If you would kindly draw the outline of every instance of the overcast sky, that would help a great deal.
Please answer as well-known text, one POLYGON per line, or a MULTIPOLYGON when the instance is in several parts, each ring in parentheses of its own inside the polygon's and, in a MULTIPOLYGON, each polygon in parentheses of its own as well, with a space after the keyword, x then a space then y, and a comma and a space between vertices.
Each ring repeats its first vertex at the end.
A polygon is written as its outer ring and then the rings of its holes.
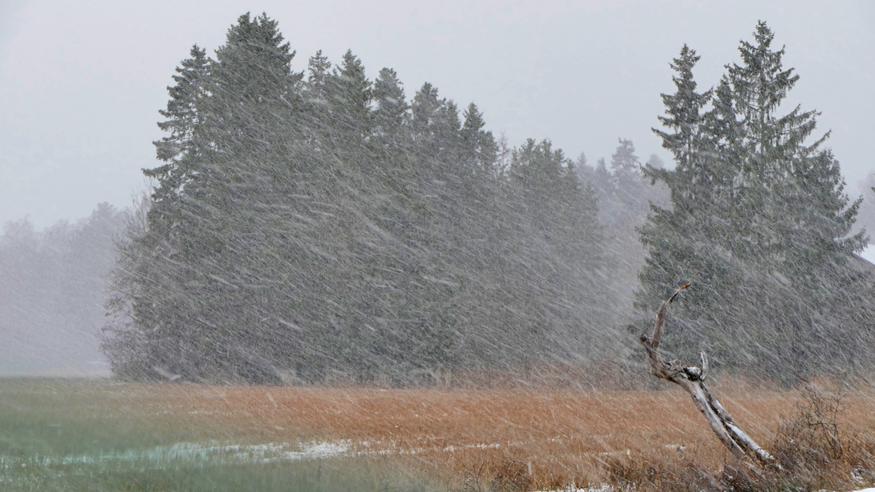
POLYGON ((875 170, 875 154, 870 149, 875 130, 875 2, 788 1, 784 2, 614 1, 567 2, 447 1, 438 2, 234 1, 188 2, 179 1, 36 1, 0 0, 0 223, 27 216, 39 226, 87 215, 99 200, 125 206, 148 186, 139 169, 155 165, 152 141, 160 136, 156 124, 174 66, 185 57, 192 42, 213 51, 223 40, 227 28, 243 11, 266 12, 279 21, 282 32, 297 52, 296 69, 304 69, 308 57, 320 47, 336 62, 348 47, 363 59, 372 77, 383 66, 396 68, 410 96, 425 80, 434 83, 443 94, 462 105, 474 100, 484 111, 490 128, 516 145, 527 137, 550 138, 571 157, 585 151, 591 162, 610 155, 620 135, 634 140, 642 158, 654 152, 666 157, 650 130, 662 110, 659 93, 672 89, 668 64, 685 41, 703 55, 696 76, 707 87, 717 82, 724 64, 736 60, 737 41, 750 38, 757 19, 766 19, 776 32, 778 44, 787 44, 786 62, 802 76, 792 100, 822 111, 821 129, 833 129, 832 145, 854 194, 862 176, 875 170))

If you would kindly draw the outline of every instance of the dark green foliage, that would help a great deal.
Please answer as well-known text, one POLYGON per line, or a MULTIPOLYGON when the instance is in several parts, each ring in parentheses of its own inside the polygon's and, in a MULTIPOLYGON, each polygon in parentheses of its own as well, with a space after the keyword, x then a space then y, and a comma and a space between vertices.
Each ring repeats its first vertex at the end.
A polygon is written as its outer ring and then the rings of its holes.
POLYGON ((543 362, 568 362, 611 338, 607 334, 593 341, 603 299, 599 285, 605 277, 602 239, 593 189, 580 181, 565 157, 546 142, 530 142, 514 153, 509 174, 499 171, 499 146, 474 103, 462 112, 427 83, 408 101, 396 72, 385 67, 373 82, 367 78, 363 62, 349 50, 336 68, 320 52, 311 58, 306 76, 291 71, 292 52, 270 17, 241 15, 212 61, 198 48, 180 65, 162 127, 169 135, 157 144, 162 166, 145 172, 157 181, 148 212, 132 224, 117 271, 107 349, 117 375, 128 378, 267 383, 334 381, 391 384, 434 383, 460 372, 484 369, 518 371, 543 362))
POLYGON ((784 49, 772 49, 773 33, 762 22, 757 25, 753 41, 740 43, 741 64, 731 64, 715 91, 698 92, 691 72, 699 56, 685 45, 674 64, 676 93, 662 96, 666 106, 662 130, 655 130, 676 160, 675 170, 648 168, 647 175, 666 184, 671 191, 671 208, 655 207, 640 234, 648 254, 637 299, 643 315, 648 315, 680 280, 691 280, 695 286, 676 318, 685 320, 673 328, 669 343, 689 357, 704 343, 721 365, 794 380, 824 371, 842 373, 851 370, 872 338, 871 302, 872 284, 853 256, 865 245, 862 234, 850 234, 860 202, 849 202, 837 161, 823 143, 828 135, 811 141, 818 113, 794 108, 782 114, 784 100, 799 78, 782 64, 784 49))
POLYGON ((514 150, 496 140, 475 103, 461 109, 427 82, 408 99, 397 73, 386 67, 371 81, 360 58, 348 50, 337 67, 318 51, 303 74, 291 70, 294 54, 270 17, 242 15, 212 59, 195 46, 177 70, 160 127, 167 135, 155 144, 162 165, 146 172, 157 184, 141 214, 135 214, 117 266, 106 349, 117 375, 128 378, 269 383, 331 381, 388 384, 434 383, 471 371, 531 371, 548 364, 593 363, 624 351, 615 327, 640 319, 648 324, 657 305, 680 280, 695 283, 671 325, 666 347, 690 356, 705 347, 718 365, 794 380, 821 371, 841 372, 858 368, 872 339, 872 279, 853 255, 863 247, 865 232, 851 233, 860 205, 847 199, 838 163, 821 139, 812 141, 818 113, 794 108, 784 113, 782 103, 799 78, 782 64, 783 50, 772 49, 772 32, 759 23, 753 41, 740 44, 741 63, 731 65, 714 90, 700 91, 691 72, 700 57, 686 45, 672 64, 676 91, 662 96, 667 109, 657 132, 676 165, 665 168, 654 155, 642 166, 631 141, 621 139, 611 160, 590 168, 583 157, 573 164, 547 141, 529 140, 514 150), (627 311, 634 297, 637 313, 627 311))

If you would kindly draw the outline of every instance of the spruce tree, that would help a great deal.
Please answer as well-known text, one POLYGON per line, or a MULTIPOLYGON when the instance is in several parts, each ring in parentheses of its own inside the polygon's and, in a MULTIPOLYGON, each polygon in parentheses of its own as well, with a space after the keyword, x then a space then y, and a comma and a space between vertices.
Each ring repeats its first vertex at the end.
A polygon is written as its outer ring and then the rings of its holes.
POLYGON ((262 383, 331 381, 405 384, 443 381, 455 371, 518 370, 595 353, 606 336, 591 336, 602 318, 592 315, 604 278, 597 200, 587 182, 582 182, 562 152, 547 142, 530 142, 511 153, 506 143, 497 144, 474 103, 463 112, 426 83, 408 105, 398 75, 385 68, 371 84, 362 63, 350 51, 336 68, 320 52, 311 58, 306 79, 290 69, 294 54, 270 17, 241 15, 212 61, 199 49, 183 65, 162 124, 167 136, 156 145, 168 165, 152 173, 159 185, 147 220, 132 227, 119 270, 126 285, 119 300, 131 307, 131 323, 107 344, 117 370, 133 378, 262 383))
MULTIPOLYGON (((737 281, 732 276, 733 269, 727 253, 726 239, 733 236, 725 228, 725 218, 732 204, 726 193, 731 190, 732 162, 726 156, 732 154, 721 122, 734 121, 733 113, 724 111, 732 105, 720 106, 718 102, 729 94, 724 83, 715 91, 700 92, 692 71, 701 57, 685 44, 671 64, 675 92, 662 95, 666 115, 658 117, 664 128, 652 130, 662 139, 664 149, 671 151, 675 164, 674 169, 645 166, 645 175, 655 182, 662 182, 669 190, 670 206, 654 206, 638 233, 646 252, 645 262, 639 274, 640 286, 635 296, 635 305, 647 318, 680 282, 691 281, 697 286, 686 296, 687 302, 678 309, 678 315, 687 321, 685 325, 672 327, 675 334, 667 347, 681 351, 685 357, 694 357, 704 342, 714 342, 714 336, 702 337, 702 327, 713 327, 723 321, 720 315, 714 316, 714 310, 731 302, 728 295, 724 296, 737 281), (709 110, 708 103, 715 99, 714 108, 709 110)), ((719 360, 723 353, 710 345, 710 354, 719 360)), ((707 331, 725 334, 727 329, 707 331)))
POLYGON ((193 45, 189 58, 182 61, 173 77, 175 84, 168 88, 169 100, 165 109, 158 112, 166 119, 157 124, 167 135, 154 143, 161 166, 142 170, 146 176, 156 181, 148 206, 139 211, 143 214, 129 227, 127 237, 120 247, 120 265, 115 275, 117 287, 127 293, 123 301, 120 297, 108 307, 112 313, 123 313, 132 320, 110 329, 122 329, 115 335, 136 346, 125 348, 117 343, 112 346, 120 350, 108 352, 112 362, 124 376, 159 377, 160 373, 189 375, 186 363, 195 357, 188 353, 186 338, 197 338, 196 334, 181 328, 190 325, 188 304, 181 295, 183 286, 191 277, 191 272, 187 267, 187 253, 183 247, 188 229, 183 209, 186 201, 186 186, 198 175, 206 143, 202 136, 203 124, 202 112, 204 100, 208 97, 209 60, 204 50, 193 45))
MULTIPOLYGON (((177 357, 169 350, 167 359, 187 361, 183 377, 276 382, 277 377, 270 363, 267 339, 276 339, 283 327, 268 313, 270 304, 286 297, 282 292, 266 289, 278 272, 263 261, 271 256, 280 261, 288 258, 279 244, 288 234, 288 225, 277 212, 285 213, 292 168, 288 160, 295 143, 296 90, 300 75, 289 70, 293 54, 279 32, 275 21, 264 15, 253 19, 246 13, 229 29, 226 43, 216 51, 216 60, 210 63, 206 96, 199 106, 197 138, 202 139, 195 172, 187 179, 182 200, 174 212, 181 220, 180 229, 184 231, 174 246, 180 259, 174 269, 176 273, 166 299, 184 299, 183 320, 165 317, 160 325, 166 327, 164 341, 186 348, 186 357, 177 357)), ((175 311, 159 301, 162 297, 147 298, 158 313, 175 311)))
POLYGON ((713 212, 708 202, 711 192, 712 176, 708 175, 709 170, 705 164, 706 151, 703 138, 704 110, 711 96, 711 91, 698 92, 693 70, 700 58, 694 50, 684 44, 678 57, 669 65, 675 73, 672 78, 676 92, 661 95, 665 108, 665 115, 658 117, 665 129, 652 129, 663 141, 663 146, 673 154, 675 169, 658 168, 649 164, 643 171, 653 182, 660 181, 669 187, 671 207, 654 207, 645 226, 641 229, 641 240, 649 255, 640 275, 644 291, 637 294, 639 302, 644 298, 651 299, 640 307, 645 310, 652 309, 654 300, 663 298, 684 275, 692 275, 692 271, 683 263, 696 263, 691 261, 695 252, 684 245, 697 242, 691 237, 684 237, 689 228, 688 224, 713 212))
POLYGON ((462 158, 468 161, 468 165, 482 173, 491 174, 495 172, 493 168, 497 157, 497 144, 491 132, 484 130, 485 124, 482 114, 474 103, 470 103, 464 113, 464 122, 462 126, 461 133, 462 158))
POLYGON ((785 114, 778 114, 785 99, 799 79, 792 68, 783 67, 784 48, 772 49, 773 33, 764 22, 758 22, 752 42, 743 41, 739 48, 742 63, 729 66, 727 72, 743 137, 740 145, 744 155, 740 179, 739 199, 748 215, 743 219, 763 226, 751 229, 749 238, 741 253, 755 258, 768 268, 789 273, 798 259, 791 254, 801 250, 818 250, 835 261, 861 248, 862 236, 846 237, 855 218, 858 204, 851 204, 844 192, 844 183, 839 166, 829 150, 822 147, 829 133, 808 142, 816 127, 817 111, 803 111, 798 105, 785 114), (803 198, 812 206, 792 207, 803 198))
POLYGON ((436 87, 426 82, 414 96, 411 107, 413 135, 419 149, 426 153, 426 156, 436 156, 439 148, 438 138, 435 126, 439 118, 438 114, 443 104, 436 87))
POLYGON ((610 172, 605 168, 597 172, 597 179, 606 179, 606 188, 601 193, 600 207, 604 208, 603 214, 612 262, 616 267, 607 288, 611 291, 618 305, 628 305, 632 303, 632 298, 637 282, 637 273, 644 256, 642 249, 638 243, 628 241, 628 237, 634 237, 636 230, 645 221, 651 202, 658 202, 662 200, 660 194, 662 190, 646 180, 642 172, 642 167, 632 141, 620 138, 610 161, 610 172))
POLYGON ((666 115, 657 117, 666 130, 652 129, 663 140, 663 147, 670 151, 674 157, 677 171, 681 173, 690 172, 697 167, 695 161, 701 154, 699 143, 701 139, 701 128, 703 124, 703 111, 711 97, 712 91, 697 92, 698 86, 693 74, 693 70, 700 57, 694 50, 684 44, 679 55, 670 65, 675 74, 672 79, 675 86, 675 92, 670 94, 662 94, 661 97, 666 109, 666 115))
POLYGON ((197 172, 197 166, 201 159, 206 143, 200 134, 203 129, 202 123, 203 104, 208 95, 209 61, 204 50, 195 45, 190 49, 190 57, 180 63, 173 78, 175 84, 167 88, 169 99, 165 109, 158 111, 165 120, 158 123, 159 128, 167 135, 153 143, 156 149, 157 158, 164 163, 154 168, 143 170, 144 175, 157 181, 151 197, 152 205, 149 211, 149 234, 153 236, 169 235, 179 219, 179 202, 183 188, 188 180, 197 172))
POLYGON ((370 107, 373 95, 373 90, 371 81, 367 79, 364 66, 360 59, 349 50, 344 55, 340 66, 336 67, 330 79, 329 104, 336 131, 335 145, 343 147, 350 147, 351 153, 345 157, 352 160, 356 155, 355 151, 361 148, 370 130, 372 116, 370 107))
POLYGON ((328 101, 329 82, 331 63, 321 50, 318 50, 308 61, 307 79, 305 84, 306 88, 306 95, 311 102, 318 104, 326 104, 328 101))
POLYGON ((649 313, 674 280, 691 280, 699 285, 687 304, 686 326, 675 339, 689 351, 696 348, 694 339, 709 343, 717 362, 738 368, 771 368, 775 376, 788 380, 803 377, 815 370, 836 370, 829 365, 841 354, 850 354, 861 333, 861 321, 848 313, 862 308, 859 293, 868 291, 847 265, 852 253, 861 249, 862 236, 850 234, 859 203, 848 201, 837 161, 823 145, 828 134, 811 141, 818 113, 796 107, 781 115, 784 101, 799 77, 783 65, 784 49, 772 49, 773 35, 765 23, 759 22, 752 41, 739 44, 740 63, 730 64, 713 94, 711 108, 702 113, 708 93, 695 93, 690 70, 698 57, 686 47, 675 64, 677 93, 663 98, 668 116, 660 119, 666 130, 657 130, 667 148, 673 151, 677 167, 672 171, 647 171, 655 179, 664 180, 671 190, 672 210, 655 208, 640 235, 649 252, 637 304, 649 313))
POLYGON ((167 88, 170 98, 165 109, 158 111, 166 119, 158 124, 159 128, 168 134, 154 143, 157 153, 157 158, 166 164, 153 169, 144 170, 144 174, 159 181, 155 200, 160 201, 165 193, 175 193, 180 185, 180 174, 185 174, 175 165, 187 158, 195 158, 196 143, 194 134, 200 122, 198 107, 206 96, 209 61, 204 50, 195 45, 190 49, 190 57, 182 61, 173 77, 175 84, 167 88))
POLYGON ((403 126, 407 123, 407 114, 409 107, 407 103, 402 85, 395 71, 389 68, 382 68, 374 83, 373 98, 376 106, 374 110, 373 118, 378 135, 382 136, 385 144, 399 137, 403 126))

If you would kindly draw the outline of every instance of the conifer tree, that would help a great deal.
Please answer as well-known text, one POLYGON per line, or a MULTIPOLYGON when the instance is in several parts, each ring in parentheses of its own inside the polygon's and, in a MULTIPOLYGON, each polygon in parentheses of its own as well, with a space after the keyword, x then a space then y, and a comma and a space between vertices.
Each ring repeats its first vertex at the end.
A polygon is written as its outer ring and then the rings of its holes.
POLYGON ((826 369, 839 350, 847 352, 862 329, 858 321, 847 320, 847 306, 862 307, 858 293, 867 291, 847 264, 853 252, 860 250, 863 237, 850 234, 859 203, 848 201, 837 160, 823 145, 828 134, 810 141, 816 126, 817 111, 803 111, 798 106, 781 115, 784 101, 799 77, 783 65, 784 49, 772 49, 773 34, 765 23, 759 22, 752 41, 739 44, 740 63, 730 64, 713 94, 711 109, 701 114, 709 93, 697 94, 689 72, 698 57, 685 47, 675 64, 677 93, 663 98, 668 116, 660 119, 666 129, 656 131, 674 154, 677 166, 675 171, 647 172, 654 178, 664 180, 671 190, 672 210, 656 209, 640 233, 648 252, 638 304, 648 311, 674 280, 692 280, 701 284, 697 295, 690 296, 688 327, 678 339, 690 349, 696 348, 692 340, 708 341, 717 360, 730 366, 781 367, 780 378, 799 378, 819 368, 826 369), (750 299, 750 291, 759 292, 757 300, 750 299))
POLYGON ((439 147, 435 127, 439 118, 438 114, 442 106, 443 102, 439 97, 437 88, 427 82, 416 92, 411 106, 413 135, 419 147, 433 156, 436 155, 439 147))
POLYGON ((204 149, 202 107, 208 94, 209 61, 204 50, 194 45, 190 51, 190 57, 182 61, 173 78, 175 84, 168 88, 169 100, 165 109, 158 112, 166 119, 157 125, 168 135, 154 143, 158 158, 164 164, 152 169, 143 169, 144 175, 156 180, 149 207, 143 207, 142 222, 129 228, 127 241, 120 246, 120 266, 117 274, 119 288, 123 283, 127 293, 126 300, 117 302, 109 308, 114 313, 125 312, 134 324, 116 334, 136 346, 134 350, 125 350, 123 358, 112 352, 109 357, 121 374, 127 375, 134 370, 144 372, 143 377, 156 376, 154 367, 172 374, 183 372, 187 355, 182 338, 193 334, 182 332, 178 327, 188 325, 188 310, 180 295, 181 287, 189 277, 190 271, 179 266, 186 264, 186 252, 183 248, 187 226, 182 210, 186 200, 186 185, 197 176, 204 149), (151 327, 138 333, 136 327, 151 327))
POLYGON ((371 119, 372 83, 367 79, 364 66, 360 59, 349 50, 344 55, 340 66, 335 68, 330 80, 330 94, 329 99, 332 117, 337 120, 333 123, 338 132, 335 145, 355 145, 358 149, 370 132, 371 119))
MULTIPOLYGON (((168 350, 165 362, 157 361, 157 365, 172 373, 178 370, 191 380, 206 377, 275 382, 277 378, 269 364, 270 352, 261 347, 282 328, 266 312, 270 303, 285 296, 279 291, 266 292, 251 281, 260 277, 262 285, 269 284, 278 271, 263 262, 269 256, 281 261, 289 257, 278 244, 288 232, 288 223, 273 211, 285 211, 293 169, 288 160, 295 141, 297 86, 300 76, 289 69, 293 54, 279 32, 275 21, 263 15, 253 19, 246 13, 229 29, 226 43, 216 51, 216 60, 210 63, 206 97, 199 106, 198 138, 204 142, 197 157, 196 172, 186 181, 185 196, 173 213, 180 219, 183 233, 174 247, 180 257, 164 300, 184 299, 186 304, 180 309, 185 318, 162 317, 164 344, 190 347, 183 358, 168 350), (182 368, 169 362, 177 359, 197 365, 182 368)), ((148 299, 158 314, 174 306, 155 302, 163 298, 154 295, 148 299)))
MULTIPOLYGON (((741 253, 765 262, 768 268, 783 269, 787 274, 797 259, 784 253, 802 249, 815 250, 837 259, 861 248, 862 238, 858 236, 847 237, 856 215, 858 204, 851 204, 844 192, 844 184, 838 164, 829 150, 822 147, 830 133, 809 142, 816 127, 817 111, 803 111, 799 105, 784 114, 778 114, 783 102, 800 77, 782 65, 785 48, 775 49, 771 47, 775 35, 764 22, 758 22, 752 42, 743 41, 739 48, 742 63, 729 66, 728 73, 736 113, 740 119, 742 137, 740 146, 744 153, 740 179, 739 199, 746 213, 760 215, 762 227, 751 229, 749 240, 741 253), (806 198, 816 210, 790 206, 806 198), (801 212, 791 218, 786 212, 801 212)), ((749 222, 754 222, 754 217, 747 216, 749 222)))
POLYGON ((630 176, 638 175, 640 168, 640 164, 639 159, 635 152, 634 144, 631 140, 619 138, 619 144, 611 158, 611 169, 614 175, 619 179, 625 179, 630 176))
MULTIPOLYGON (((673 154, 675 169, 659 169, 653 166, 645 166, 645 173, 652 181, 664 183, 669 188, 670 206, 653 206, 646 223, 640 229, 640 238, 646 252, 645 262, 639 274, 641 284, 635 296, 637 306, 641 312, 651 313, 678 282, 691 281, 697 285, 687 297, 686 309, 678 308, 685 319, 711 326, 721 322, 720 316, 710 317, 716 306, 727 306, 729 296, 723 296, 736 281, 731 276, 732 268, 727 260, 725 239, 732 236, 723 226, 731 201, 726 200, 727 187, 731 188, 731 160, 724 156, 732 155, 724 129, 734 121, 731 102, 721 107, 719 101, 729 95, 724 82, 716 92, 709 90, 700 93, 692 71, 701 57, 685 44, 672 63, 675 92, 661 95, 667 111, 659 119, 664 128, 652 130, 662 139, 663 146, 673 154), (707 105, 714 97, 718 100, 710 111, 707 105)), ((676 329, 677 335, 672 338, 672 349, 686 349, 685 355, 695 354, 702 342, 701 331, 676 329)), ((719 357, 723 354, 709 346, 711 356, 719 357)))
POLYGON ((190 49, 190 57, 182 61, 173 77, 175 84, 167 88, 170 98, 165 109, 158 111, 165 120, 158 123, 159 128, 167 134, 155 143, 157 158, 164 163, 156 168, 142 170, 144 175, 157 181, 151 197, 152 205, 149 210, 149 234, 153 238, 174 233, 174 222, 178 226, 180 199, 186 182, 195 174, 206 145, 203 136, 202 114, 204 101, 208 97, 209 61, 204 50, 195 45, 190 49))
POLYGON ((592 312, 604 280, 602 231, 597 221, 598 201, 559 149, 546 142, 529 141, 511 154, 507 143, 497 144, 476 104, 462 112, 428 83, 408 103, 396 72, 384 68, 373 83, 367 79, 363 63, 349 51, 336 68, 319 52, 310 59, 307 76, 290 70, 294 54, 270 17, 245 15, 233 25, 213 61, 199 48, 181 66, 162 124, 166 137, 156 144, 165 166, 149 172, 158 182, 147 218, 132 225, 119 269, 117 314, 131 315, 106 345, 118 374, 141 379, 263 383, 331 381, 404 384, 444 381, 452 372, 485 369, 514 370, 594 352, 605 337, 593 335, 601 319, 592 312))
POLYGON ((496 161, 497 145, 491 132, 484 130, 485 124, 482 114, 474 103, 470 103, 464 113, 464 121, 461 132, 462 158, 470 162, 467 164, 478 171, 490 174, 494 172, 493 167, 496 161))
POLYGON ((329 80, 330 75, 331 63, 320 49, 308 60, 308 65, 306 85, 306 94, 309 100, 317 104, 324 104, 328 102, 329 80))
POLYGON ((331 125, 331 114, 329 102, 330 96, 330 90, 331 64, 328 58, 320 50, 308 59, 307 77, 303 84, 302 132, 314 160, 325 161, 324 155, 330 147, 327 143, 328 139, 327 133, 331 125))
POLYGON ((663 140, 663 146, 673 154, 678 172, 683 173, 696 167, 695 161, 700 155, 701 128, 703 124, 703 111, 711 97, 712 91, 697 92, 698 86, 693 74, 693 70, 700 57, 694 50, 684 44, 679 55, 670 65, 675 74, 672 78, 675 86, 675 92, 671 94, 661 94, 666 110, 666 114, 658 118, 666 130, 656 129, 652 130, 663 140))
POLYGON ((175 84, 167 89, 170 96, 166 108, 158 112, 166 119, 158 124, 159 128, 168 134, 154 143, 158 159, 166 164, 153 169, 143 171, 147 177, 155 178, 159 181, 158 194, 154 199, 160 202, 163 194, 177 191, 180 184, 177 175, 182 173, 177 164, 187 158, 193 158, 196 151, 196 143, 194 134, 200 122, 198 107, 206 96, 209 61, 204 50, 195 45, 190 49, 190 57, 182 61, 176 69, 177 74, 173 76, 175 84))
MULTIPOLYGON (((665 183, 670 190, 671 208, 655 207, 652 211, 647 225, 641 230, 641 240, 648 252, 648 258, 642 272, 642 287, 646 290, 656 286, 657 292, 648 292, 646 296, 658 299, 679 280, 678 275, 691 274, 682 264, 695 256, 695 252, 683 246, 692 242, 690 237, 684 237, 685 230, 694 217, 703 217, 713 212, 708 205, 713 180, 706 165, 703 131, 705 116, 705 108, 711 96, 712 91, 698 92, 693 70, 700 58, 694 50, 684 44, 678 57, 674 59, 670 66, 675 73, 672 78, 675 86, 675 93, 661 95, 667 113, 659 118, 665 129, 652 130, 662 139, 663 147, 672 153, 676 167, 671 170, 650 165, 644 168, 644 174, 653 180, 665 183)), ((648 304, 644 309, 653 307, 648 304)))
POLYGON ((374 83, 373 96, 376 105, 373 118, 376 126, 376 132, 387 140, 391 140, 400 136, 402 128, 406 123, 409 108, 402 85, 395 71, 389 68, 382 68, 374 83))

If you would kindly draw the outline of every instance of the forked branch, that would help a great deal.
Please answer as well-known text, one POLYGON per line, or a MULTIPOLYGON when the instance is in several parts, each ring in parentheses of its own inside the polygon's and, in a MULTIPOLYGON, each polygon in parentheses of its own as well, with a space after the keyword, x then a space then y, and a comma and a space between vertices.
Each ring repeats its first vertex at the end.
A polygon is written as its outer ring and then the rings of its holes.
POLYGON ((662 303, 657 313, 653 331, 650 336, 642 335, 641 341, 647 353, 652 372, 657 377, 671 382, 680 386, 689 393, 700 412, 704 415, 712 429, 723 444, 739 459, 751 459, 761 465, 775 464, 775 459, 737 425, 729 413, 712 394, 705 384, 708 368, 708 360, 705 351, 700 354, 700 366, 684 365, 677 361, 665 361, 659 352, 659 348, 664 332, 669 306, 685 291, 691 287, 691 283, 686 283, 676 289, 672 295, 662 303))

